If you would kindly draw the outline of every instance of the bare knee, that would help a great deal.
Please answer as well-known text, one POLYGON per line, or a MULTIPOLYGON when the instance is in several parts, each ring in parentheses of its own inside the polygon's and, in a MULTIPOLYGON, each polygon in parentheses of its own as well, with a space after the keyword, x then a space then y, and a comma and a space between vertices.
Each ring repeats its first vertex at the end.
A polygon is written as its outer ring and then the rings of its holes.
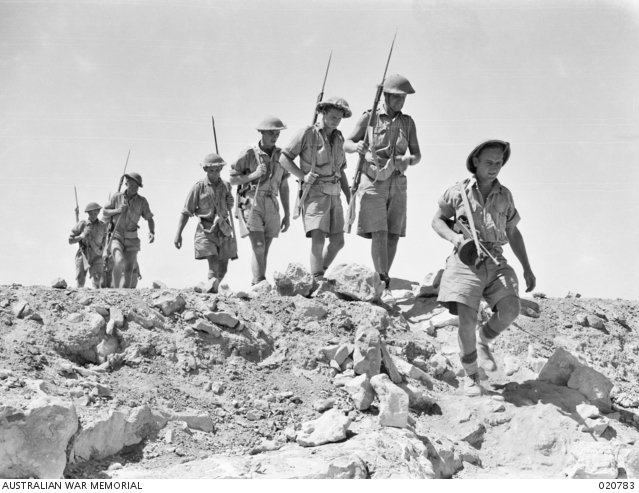
POLYGON ((504 298, 497 303, 496 308, 500 318, 505 324, 509 324, 515 320, 519 316, 520 310, 520 302, 518 297, 514 296, 508 296, 504 298))
POLYGON ((329 242, 332 248, 336 250, 340 250, 341 249, 345 246, 345 241, 344 236, 343 234, 340 234, 336 235, 332 235, 330 238, 329 242))

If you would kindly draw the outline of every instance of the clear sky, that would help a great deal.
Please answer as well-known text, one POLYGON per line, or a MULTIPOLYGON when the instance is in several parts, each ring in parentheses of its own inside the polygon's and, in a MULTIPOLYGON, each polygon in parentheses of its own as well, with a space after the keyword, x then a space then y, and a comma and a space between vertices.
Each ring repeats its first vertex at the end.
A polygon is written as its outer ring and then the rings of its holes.
MULTIPOLYGON (((187 1, 136 0, 118 1, 0 0, 0 270, 0 283, 46 284, 59 275, 73 285, 75 247, 66 243, 74 221, 73 185, 77 185, 81 211, 89 200, 103 204, 116 187, 130 148, 129 170, 139 172, 157 225, 156 243, 146 243, 148 227, 142 219, 141 288, 158 279, 173 287, 190 287, 206 277, 206 262, 193 259, 194 218, 187 226, 181 251, 172 246, 178 218, 189 187, 204 175, 198 164, 213 148, 210 115, 215 115, 221 155, 229 162, 260 138, 254 127, 265 115, 276 114, 288 125, 278 143, 284 147, 299 128, 309 124, 330 49, 334 52, 325 94, 346 97, 356 117, 371 105, 396 27, 399 31, 389 71, 407 76, 416 90, 403 109, 415 119, 423 161, 408 170, 408 236, 402 239, 391 276, 415 280, 442 267, 452 247, 434 233, 429 225, 442 191, 466 176, 465 157, 477 143, 489 137, 511 141, 512 156, 499 178, 513 192, 522 220, 520 224, 540 290, 551 296, 564 296, 570 289, 586 296, 639 299, 639 210, 637 157, 639 153, 639 8, 634 1, 351 0, 187 1)), ((267 277, 293 260, 308 265, 309 244, 299 220, 273 243, 267 277)), ((240 242, 240 260, 230 263, 228 281, 237 290, 250 283, 250 247, 247 239, 240 242)), ((369 241, 350 235, 336 262, 359 262, 372 266, 369 241)), ((521 277, 522 269, 509 248, 505 253, 521 277)), ((355 118, 342 120, 341 131, 350 134, 355 118)), ((350 181, 357 158, 348 154, 350 181)))

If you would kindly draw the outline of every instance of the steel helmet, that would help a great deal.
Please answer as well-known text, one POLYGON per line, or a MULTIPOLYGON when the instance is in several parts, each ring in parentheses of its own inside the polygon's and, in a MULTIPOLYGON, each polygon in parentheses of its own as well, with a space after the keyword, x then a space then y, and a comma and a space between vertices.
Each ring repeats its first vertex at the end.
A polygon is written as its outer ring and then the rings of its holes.
POLYGON ((140 174, 136 172, 131 172, 124 175, 125 177, 130 179, 137 183, 139 187, 143 187, 142 180, 142 178, 140 174))
POLYGON ((504 166, 508 160, 511 153, 510 144, 505 141, 492 139, 483 142, 476 147, 469 155, 466 162, 466 166, 469 171, 474 174, 476 172, 476 168, 474 164, 473 159, 478 156, 483 149, 487 147, 491 147, 495 146, 502 147, 503 151, 503 161, 502 166, 504 166))
POLYGON ((320 102, 316 106, 316 111, 322 111, 326 109, 335 108, 343 112, 343 117, 347 118, 351 117, 352 113, 349 106, 348 102, 344 99, 339 97, 332 97, 320 102))
POLYGON ((383 93, 398 94, 403 95, 416 93, 415 91, 406 77, 398 74, 392 74, 385 78, 383 86, 383 93))
POLYGON ((215 153, 211 153, 206 155, 201 164, 201 167, 205 170, 208 168, 221 168, 227 164, 219 154, 215 153))
POLYGON ((268 116, 259 123, 256 128, 259 131, 276 131, 283 130, 287 128, 285 124, 278 118, 273 116, 268 116))
POLYGON ((100 210, 102 207, 98 204, 95 202, 92 202, 88 203, 84 210, 85 212, 89 212, 95 210, 100 210))

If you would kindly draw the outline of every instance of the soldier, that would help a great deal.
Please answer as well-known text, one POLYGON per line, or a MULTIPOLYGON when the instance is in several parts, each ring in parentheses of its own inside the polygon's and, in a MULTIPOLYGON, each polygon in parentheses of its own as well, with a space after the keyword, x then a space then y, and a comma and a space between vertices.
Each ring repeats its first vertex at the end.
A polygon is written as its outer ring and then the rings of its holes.
POLYGON ((140 240, 138 236, 138 224, 141 216, 148 222, 149 230, 149 243, 153 243, 155 234, 155 224, 147 199, 137 194, 142 185, 142 179, 139 173, 131 172, 124 175, 126 179, 126 190, 122 192, 116 192, 105 206, 103 212, 105 218, 110 218, 114 225, 111 241, 111 252, 113 256, 113 287, 134 288, 136 282, 133 278, 136 274, 137 256, 140 249, 140 240))
POLYGON ((77 286, 80 288, 84 287, 87 271, 88 271, 92 280, 93 287, 96 289, 100 288, 100 280, 103 275, 104 267, 104 262, 102 256, 104 240, 107 230, 107 224, 97 218, 102 207, 95 202, 91 202, 86 206, 85 211, 88 215, 88 220, 81 220, 72 230, 68 240, 69 244, 79 243, 79 247, 75 257, 76 274, 77 286))
POLYGON ((253 285, 265 280, 268 253, 272 240, 288 229, 290 224, 288 178, 290 174, 279 163, 281 149, 275 145, 282 130, 287 128, 279 118, 267 117, 256 128, 262 134, 258 144, 243 151, 236 162, 231 165, 230 184, 237 185, 237 213, 242 237, 249 236, 253 252, 252 263, 253 285), (278 194, 281 201, 284 214, 280 221, 278 194))
POLYGON ((377 117, 368 140, 370 148, 364 141, 370 109, 362 115, 344 146, 345 151, 350 153, 357 152, 365 156, 365 165, 363 169, 359 193, 360 201, 357 228, 357 234, 365 238, 372 239, 371 253, 374 266, 386 288, 382 299, 390 304, 394 301, 390 292, 390 278, 389 273, 396 254, 399 238, 406 235, 407 201, 407 180, 405 173, 408 166, 417 164, 421 159, 415 124, 412 118, 401 112, 407 95, 415 92, 409 81, 403 76, 397 74, 386 77, 383 86, 384 104, 377 110, 377 117))
POLYGON ((175 248, 181 249, 182 243, 182 233, 190 217, 195 215, 199 219, 194 238, 195 259, 206 259, 208 263, 208 278, 213 280, 212 292, 216 292, 227 271, 229 259, 237 258, 237 245, 230 215, 234 202, 229 184, 223 181, 220 176, 221 170, 226 164, 222 157, 215 153, 206 155, 201 165, 206 174, 206 178, 196 182, 187 195, 185 205, 180 217, 174 241, 175 248))
POLYGON ((299 179, 308 190, 304 200, 300 205, 306 236, 311 238, 312 242, 310 260, 311 271, 316 280, 323 280, 324 273, 344 245, 344 216, 340 196, 340 190, 345 195, 347 202, 351 199, 347 178, 344 172, 346 161, 343 147, 344 139, 341 132, 336 129, 343 118, 349 118, 352 113, 345 99, 333 97, 316 104, 316 111, 321 112, 321 120, 316 124, 300 130, 290 143, 282 152, 280 162, 285 169, 299 179), (301 157, 299 168, 293 161, 297 156, 301 157), (329 244, 324 248, 326 236, 329 244))
POLYGON ((468 396, 481 395, 477 360, 478 356, 486 370, 495 371, 496 364, 488 345, 517 318, 520 308, 517 276, 502 255, 502 246, 508 243, 522 265, 528 293, 534 289, 536 280, 529 263, 523 238, 517 227, 520 217, 513 200, 511 192, 498 181, 497 176, 510 157, 510 145, 505 141, 489 140, 476 147, 467 158, 466 167, 474 176, 446 190, 438 202, 439 208, 432 221, 432 226, 439 235, 454 244, 456 253, 466 249, 465 236, 450 228, 447 222, 450 218, 468 217, 470 233, 474 229, 484 248, 498 261, 499 265, 486 255, 483 261, 472 261, 478 254, 468 256, 456 254, 449 255, 440 286, 438 300, 448 308, 451 313, 459 315, 459 328, 460 358, 465 371, 464 390, 468 396), (491 318, 479 328, 479 342, 476 346, 476 330, 478 308, 482 297, 488 302, 494 312, 491 318))

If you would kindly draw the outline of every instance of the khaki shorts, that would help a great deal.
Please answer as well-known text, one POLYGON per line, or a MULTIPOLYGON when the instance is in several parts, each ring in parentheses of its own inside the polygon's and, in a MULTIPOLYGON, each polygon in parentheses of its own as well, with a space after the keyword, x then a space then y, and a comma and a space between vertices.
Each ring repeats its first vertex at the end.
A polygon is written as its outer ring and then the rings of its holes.
MULTIPOLYGON (((99 277, 103 275, 104 269, 104 261, 102 256, 97 256, 88 259, 89 263, 89 275, 92 277, 99 277)), ((84 282, 87 273, 84 267, 84 262, 82 258, 81 253, 78 251, 75 258, 76 276, 76 280, 84 282)))
POLYGON ((387 180, 374 182, 366 175, 362 173, 360 190, 358 196, 360 201, 357 228, 357 235, 370 239, 373 232, 382 231, 401 236, 406 236, 407 207, 407 180, 405 176, 394 172, 387 180))
POLYGON ((123 253, 135 252, 139 252, 141 249, 141 243, 139 238, 126 238, 114 237, 112 241, 111 248, 112 253, 119 249, 123 253))
MULTIPOLYGON (((345 224, 343 210, 338 188, 338 194, 334 195, 336 189, 334 186, 331 194, 325 192, 330 188, 319 185, 313 185, 310 189, 304 204, 303 219, 306 237, 311 237, 311 231, 318 229, 327 235, 331 235, 343 233, 345 224)), ((333 184, 339 187, 339 183, 333 184)))
POLYGON ((200 221, 198 223, 194 237, 194 251, 195 259, 204 259, 211 256, 217 256, 219 252, 218 247, 218 239, 216 233, 206 233, 200 221))
POLYGON ((500 300, 511 295, 518 297, 518 280, 514 269, 507 264, 502 255, 496 258, 502 262, 498 267, 492 260, 488 259, 483 262, 478 269, 474 267, 470 267, 462 263, 454 253, 447 260, 446 267, 443 273, 439 290, 438 301, 448 308, 452 314, 457 314, 457 308, 456 303, 462 303, 474 309, 479 309, 482 296, 493 309, 500 300))
POLYGON ((253 207, 242 211, 247 227, 250 232, 264 232, 265 237, 275 238, 279 236, 281 221, 279 212, 278 199, 276 196, 268 196, 263 193, 257 193, 258 196, 253 207))

